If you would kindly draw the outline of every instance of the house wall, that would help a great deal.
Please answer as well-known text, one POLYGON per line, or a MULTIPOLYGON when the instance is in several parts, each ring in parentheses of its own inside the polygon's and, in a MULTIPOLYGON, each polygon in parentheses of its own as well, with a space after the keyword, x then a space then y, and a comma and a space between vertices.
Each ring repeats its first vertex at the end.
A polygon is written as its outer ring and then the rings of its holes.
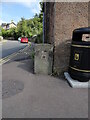
POLYGON ((81 27, 87 27, 88 25, 88 3, 82 2, 78 3, 80 2, 75 3, 74 1, 74 3, 70 2, 71 3, 67 2, 69 3, 62 2, 61 4, 61 2, 57 2, 56 4, 55 2, 55 16, 54 20, 55 18, 54 27, 54 42, 55 46, 54 59, 54 72, 59 75, 63 74, 63 72, 68 70, 69 63, 70 49, 70 45, 72 37, 72 33, 74 29, 81 27))
POLYGON ((6 26, 1 27, 6 30, 6 26))
POLYGON ((10 29, 11 28, 15 27, 17 26, 13 23, 5 23, 5 25, 2 25, 2 28, 6 30, 10 29))
POLYGON ((16 27, 16 24, 15 26, 12 22, 9 26, 9 29, 15 27, 16 27))

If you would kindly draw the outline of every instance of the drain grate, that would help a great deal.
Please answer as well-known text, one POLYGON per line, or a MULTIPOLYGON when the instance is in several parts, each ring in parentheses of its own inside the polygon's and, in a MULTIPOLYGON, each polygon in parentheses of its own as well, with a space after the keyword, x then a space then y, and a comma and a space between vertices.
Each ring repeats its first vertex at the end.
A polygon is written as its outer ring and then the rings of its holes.
POLYGON ((24 87, 24 83, 20 81, 16 80, 3 80, 2 83, 2 98, 4 99, 15 95, 23 91, 24 87))

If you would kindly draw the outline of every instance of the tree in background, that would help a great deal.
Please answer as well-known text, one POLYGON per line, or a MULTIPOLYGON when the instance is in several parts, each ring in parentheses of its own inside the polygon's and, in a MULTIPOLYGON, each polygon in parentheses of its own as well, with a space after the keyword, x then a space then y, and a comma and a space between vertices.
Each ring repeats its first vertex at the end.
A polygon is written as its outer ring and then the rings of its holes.
POLYGON ((2 27, 0 25, 0 36, 2 36, 2 27))
POLYGON ((36 35, 38 37, 35 39, 39 41, 37 41, 38 43, 44 41, 42 39, 44 38, 40 37, 43 35, 43 15, 42 8, 43 10, 42 6, 43 8, 43 4, 44 3, 40 2, 41 11, 40 11, 39 15, 37 14, 36 13, 32 19, 28 19, 28 20, 24 18, 21 18, 21 19, 18 23, 16 28, 11 28, 8 30, 6 30, 2 29, 1 32, 2 30, 2 35, 4 38, 13 37, 15 38, 13 39, 18 39, 18 37, 26 37, 31 38, 36 35))

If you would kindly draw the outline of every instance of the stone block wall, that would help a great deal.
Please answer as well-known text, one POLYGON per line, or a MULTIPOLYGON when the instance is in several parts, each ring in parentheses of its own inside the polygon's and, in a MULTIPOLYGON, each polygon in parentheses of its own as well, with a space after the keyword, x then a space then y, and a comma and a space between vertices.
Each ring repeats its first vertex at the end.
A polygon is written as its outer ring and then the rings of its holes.
POLYGON ((35 44, 35 51, 34 66, 34 73, 38 74, 42 74, 49 75, 47 74, 51 75, 52 73, 53 59, 53 45, 49 44, 35 44))

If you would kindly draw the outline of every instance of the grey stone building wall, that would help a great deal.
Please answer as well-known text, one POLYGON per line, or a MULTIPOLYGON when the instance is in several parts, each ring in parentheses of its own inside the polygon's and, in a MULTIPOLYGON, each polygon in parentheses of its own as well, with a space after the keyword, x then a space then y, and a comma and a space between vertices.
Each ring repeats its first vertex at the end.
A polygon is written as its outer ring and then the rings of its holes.
POLYGON ((46 20, 48 16, 48 19, 45 24, 46 26, 46 34, 45 39, 47 39, 47 42, 52 44, 54 42, 55 49, 54 50, 54 73, 59 75, 63 74, 63 72, 68 70, 69 62, 70 50, 70 46, 72 37, 72 33, 74 29, 81 27, 87 27, 88 25, 88 3, 84 2, 56 2, 55 4, 54 2, 52 6, 50 6, 51 2, 50 4, 49 2, 49 6, 45 6, 47 10, 47 12, 45 16, 46 20), (50 13, 50 9, 54 9, 53 10, 53 14, 52 11, 50 13))
POLYGON ((54 42, 54 35, 53 31, 54 25, 54 9, 55 11, 54 6, 54 2, 48 2, 44 3, 44 39, 45 43, 48 43, 53 44, 54 42))
POLYGON ((72 3, 71 2, 69 3, 62 3, 58 2, 60 3, 55 3, 55 20, 54 27, 55 25, 54 32, 55 33, 54 36, 55 45, 54 62, 54 71, 59 74, 62 74, 63 72, 68 70, 69 63, 70 49, 70 45, 72 37, 72 33, 74 29, 81 27, 87 27, 88 25, 88 3, 82 2, 78 3, 80 2, 74 3, 76 2, 72 3))

